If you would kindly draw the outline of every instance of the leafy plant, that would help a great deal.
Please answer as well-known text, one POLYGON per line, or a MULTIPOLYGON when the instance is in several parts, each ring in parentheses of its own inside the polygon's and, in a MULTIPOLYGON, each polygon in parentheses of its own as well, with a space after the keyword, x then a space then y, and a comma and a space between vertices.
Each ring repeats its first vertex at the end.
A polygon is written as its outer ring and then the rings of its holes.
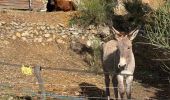
POLYGON ((111 0, 82 0, 80 4, 78 6, 80 13, 80 15, 79 16, 75 16, 71 21, 71 22, 76 23, 78 23, 84 26, 87 26, 91 24, 96 24, 94 25, 102 24, 106 23, 108 19, 108 15, 107 17, 109 11, 112 11, 108 9, 114 6, 112 5, 114 4, 112 0, 112 3, 111 0))
POLYGON ((101 40, 99 38, 95 37, 91 39, 90 39, 92 51, 92 54, 91 55, 87 55, 88 57, 86 58, 90 60, 89 61, 90 66, 88 70, 92 72, 98 73, 102 71, 101 64, 101 53, 100 46, 101 40))
POLYGON ((161 51, 161 54, 156 54, 158 55, 156 56, 160 58, 155 60, 160 61, 163 63, 161 68, 167 72, 170 73, 170 67, 168 63, 166 62, 170 60, 169 58, 170 56, 170 3, 168 2, 167 2, 164 7, 162 7, 156 11, 153 11, 150 17, 151 20, 150 23, 145 26, 145 29, 147 33, 146 37, 149 41, 151 43, 148 43, 152 45, 161 51))

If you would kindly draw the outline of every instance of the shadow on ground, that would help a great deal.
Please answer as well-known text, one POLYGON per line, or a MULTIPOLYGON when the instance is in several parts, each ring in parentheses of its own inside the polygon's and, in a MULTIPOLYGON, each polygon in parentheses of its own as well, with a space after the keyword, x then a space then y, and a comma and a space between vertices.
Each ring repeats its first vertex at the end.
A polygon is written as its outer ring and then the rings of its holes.
POLYGON ((82 92, 81 93, 82 96, 84 96, 89 100, 106 100, 105 93, 105 91, 99 88, 95 85, 83 82, 84 83, 79 84, 79 88, 80 87, 82 92))

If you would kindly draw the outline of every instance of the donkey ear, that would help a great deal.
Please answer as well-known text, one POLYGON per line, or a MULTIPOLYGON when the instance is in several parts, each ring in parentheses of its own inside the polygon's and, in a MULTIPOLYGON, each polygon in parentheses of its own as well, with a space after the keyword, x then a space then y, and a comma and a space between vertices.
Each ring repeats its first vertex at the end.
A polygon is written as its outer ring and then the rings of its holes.
POLYGON ((113 34, 114 34, 116 39, 120 39, 118 38, 122 36, 121 35, 119 31, 118 31, 113 27, 111 27, 111 30, 113 34))
POLYGON ((136 30, 131 31, 128 35, 129 39, 132 41, 137 35, 139 31, 139 28, 134 29, 136 30))

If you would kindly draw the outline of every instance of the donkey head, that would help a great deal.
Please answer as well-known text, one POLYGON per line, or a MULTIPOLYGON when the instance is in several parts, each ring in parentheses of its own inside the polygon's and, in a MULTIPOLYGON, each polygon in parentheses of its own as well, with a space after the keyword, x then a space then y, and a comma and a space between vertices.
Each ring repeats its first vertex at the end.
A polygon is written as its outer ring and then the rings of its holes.
POLYGON ((140 29, 136 29, 127 34, 126 34, 122 32, 117 31, 116 29, 112 27, 112 31, 115 35, 115 39, 117 40, 117 46, 120 57, 119 58, 118 68, 122 70, 128 69, 127 68, 127 67, 132 58, 132 53, 133 55, 132 48, 132 41, 136 36, 139 30, 140 29))

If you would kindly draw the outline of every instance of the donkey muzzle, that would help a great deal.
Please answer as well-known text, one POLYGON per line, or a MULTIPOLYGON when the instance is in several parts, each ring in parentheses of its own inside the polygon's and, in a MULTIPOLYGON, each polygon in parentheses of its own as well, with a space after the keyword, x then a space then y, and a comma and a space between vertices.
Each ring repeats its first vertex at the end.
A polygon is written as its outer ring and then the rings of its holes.
POLYGON ((126 64, 122 65, 119 64, 118 67, 120 70, 125 70, 127 65, 126 64))

